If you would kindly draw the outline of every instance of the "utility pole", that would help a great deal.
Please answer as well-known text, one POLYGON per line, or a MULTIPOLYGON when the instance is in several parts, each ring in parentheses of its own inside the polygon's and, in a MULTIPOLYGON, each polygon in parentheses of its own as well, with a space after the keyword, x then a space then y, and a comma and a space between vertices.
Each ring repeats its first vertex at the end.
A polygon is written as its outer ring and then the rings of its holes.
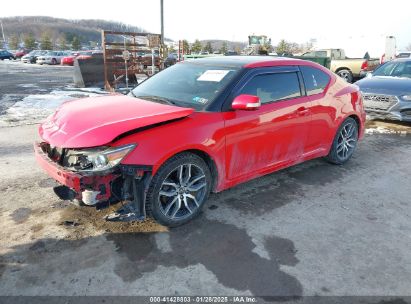
MULTIPOLYGON (((164 41, 164 5, 163 0, 160 0, 161 19, 161 31, 160 44, 160 48, 163 50, 165 50, 164 41)), ((160 61, 160 68, 161 70, 164 69, 164 58, 159 57, 160 61)), ((152 64, 154 67, 154 64, 152 60, 152 64)), ((160 52, 160 49, 159 50, 160 52)), ((164 54, 164 51, 163 52, 164 54)))
POLYGON ((160 0, 161 12, 161 45, 164 45, 164 13, 163 0, 160 0))
POLYGON ((6 47, 6 43, 5 36, 4 32, 3 25, 2 21, 0 19, 0 22, 2 33, 4 47, 6 47))

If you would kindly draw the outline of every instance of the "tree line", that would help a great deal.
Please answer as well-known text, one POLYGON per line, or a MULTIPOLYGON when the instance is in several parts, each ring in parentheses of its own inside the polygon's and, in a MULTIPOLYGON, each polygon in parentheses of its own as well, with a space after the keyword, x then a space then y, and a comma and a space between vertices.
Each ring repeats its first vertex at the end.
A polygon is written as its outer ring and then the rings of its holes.
MULTIPOLYGON (((270 52, 275 52, 278 54, 293 54, 307 52, 313 49, 313 45, 314 41, 312 40, 305 43, 300 44, 282 39, 276 46, 270 45, 263 46, 270 52)), ((210 41, 203 43, 197 38, 191 45, 187 40, 183 40, 184 49, 186 53, 194 53, 207 52, 211 54, 215 52, 218 52, 223 54, 229 51, 227 42, 223 40, 221 47, 213 47, 210 41)), ((233 50, 240 54, 242 50, 241 48, 237 46, 233 50)), ((172 52, 177 51, 172 48, 168 51, 172 52)))
POLYGON ((9 39, 8 43, 10 49, 18 49, 23 46, 27 49, 55 50, 66 50, 70 48, 73 50, 81 50, 81 43, 80 38, 76 35, 71 33, 65 34, 60 35, 57 39, 53 39, 51 35, 47 32, 43 33, 39 41, 37 41, 33 33, 25 33, 20 35, 12 34, 9 39))
MULTIPOLYGON (((191 54, 189 53, 194 53, 207 52, 211 54, 215 52, 221 53, 222 54, 226 53, 229 49, 228 48, 228 44, 225 40, 221 43, 221 47, 213 47, 212 43, 209 41, 203 43, 198 39, 197 38, 194 42, 190 44, 187 40, 183 40, 183 44, 185 52, 186 53, 191 54)), ((235 46, 235 52, 236 50, 239 54, 241 52, 241 48, 237 46, 236 48, 235 46)), ((175 52, 177 51, 172 46, 169 50, 170 53, 175 52)))

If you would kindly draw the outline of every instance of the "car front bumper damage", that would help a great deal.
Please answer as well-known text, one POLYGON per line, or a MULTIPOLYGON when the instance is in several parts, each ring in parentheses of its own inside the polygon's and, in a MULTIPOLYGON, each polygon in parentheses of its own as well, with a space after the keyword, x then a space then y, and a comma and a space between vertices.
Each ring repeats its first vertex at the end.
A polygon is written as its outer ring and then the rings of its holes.
POLYGON ((47 143, 35 143, 34 145, 35 156, 38 163, 47 173, 51 177, 61 185, 56 187, 55 186, 54 191, 60 199, 73 201, 74 200, 82 201, 84 204, 94 206, 99 209, 106 207, 112 202, 122 201, 125 204, 115 212, 106 217, 106 220, 113 221, 133 221, 142 220, 146 217, 145 206, 146 193, 151 177, 151 167, 147 166, 140 166, 120 165, 110 172, 88 174, 68 170, 51 159, 43 149, 43 145, 47 143), (112 189, 115 184, 120 189, 112 189))

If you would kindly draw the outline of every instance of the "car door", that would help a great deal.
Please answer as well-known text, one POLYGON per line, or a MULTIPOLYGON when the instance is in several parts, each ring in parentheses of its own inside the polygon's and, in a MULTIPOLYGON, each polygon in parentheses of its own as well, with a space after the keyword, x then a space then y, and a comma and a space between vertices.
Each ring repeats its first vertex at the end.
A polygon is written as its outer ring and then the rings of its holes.
POLYGON ((331 126, 336 116, 337 110, 333 105, 332 100, 334 97, 326 93, 331 80, 330 76, 326 73, 317 68, 309 66, 300 66, 305 85, 306 93, 311 103, 311 124, 306 147, 306 152, 321 153, 320 151, 329 147, 329 138, 334 135, 330 133, 333 129, 331 126))
POLYGON ((263 173, 299 160, 304 155, 310 121, 310 102, 306 97, 299 68, 295 66, 262 68, 251 70, 240 82, 233 91, 230 101, 236 96, 243 94, 256 95, 260 97, 261 107, 253 111, 229 111, 224 113, 226 136, 226 176, 228 180, 245 179, 259 173, 263 173))

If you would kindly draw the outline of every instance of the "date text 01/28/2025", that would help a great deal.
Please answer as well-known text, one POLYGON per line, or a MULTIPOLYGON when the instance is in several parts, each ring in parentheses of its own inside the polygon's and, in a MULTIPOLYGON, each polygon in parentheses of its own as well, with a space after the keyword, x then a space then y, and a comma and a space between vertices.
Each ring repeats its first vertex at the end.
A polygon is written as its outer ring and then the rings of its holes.
POLYGON ((257 299, 255 297, 247 296, 234 296, 230 297, 226 296, 195 296, 197 297, 187 296, 161 296, 156 297, 150 297, 149 302, 151 303, 206 303, 256 303, 257 299))

